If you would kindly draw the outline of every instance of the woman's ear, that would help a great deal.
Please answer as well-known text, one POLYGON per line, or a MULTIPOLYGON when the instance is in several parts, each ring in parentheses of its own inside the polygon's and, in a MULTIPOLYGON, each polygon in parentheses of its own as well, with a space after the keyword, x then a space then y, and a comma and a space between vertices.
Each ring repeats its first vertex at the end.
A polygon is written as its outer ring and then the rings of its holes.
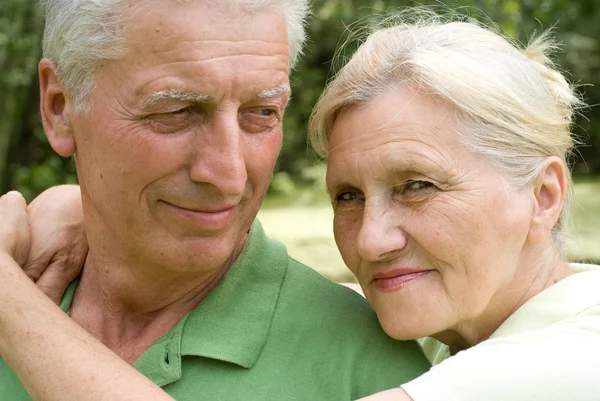
POLYGON ((64 157, 70 157, 75 153, 76 149, 75 142, 72 131, 67 112, 68 108, 68 101, 63 87, 56 73, 56 65, 50 60, 45 58, 40 61, 38 68, 40 85, 40 108, 43 126, 50 144, 57 153, 64 157))
POLYGON ((528 237, 529 241, 533 243, 540 243, 546 240, 551 234, 553 227, 557 224, 563 209, 568 190, 568 186, 565 163, 559 158, 554 155, 545 159, 533 189, 534 201, 532 217, 528 237))

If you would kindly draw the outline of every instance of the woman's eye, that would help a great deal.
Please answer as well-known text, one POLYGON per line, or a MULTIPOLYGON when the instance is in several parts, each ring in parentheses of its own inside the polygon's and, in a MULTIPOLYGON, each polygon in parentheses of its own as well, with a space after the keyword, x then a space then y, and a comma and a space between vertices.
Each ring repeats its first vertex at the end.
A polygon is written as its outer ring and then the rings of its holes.
POLYGON ((354 200, 357 197, 355 193, 349 192, 345 192, 336 196, 336 201, 341 202, 345 202, 354 200))

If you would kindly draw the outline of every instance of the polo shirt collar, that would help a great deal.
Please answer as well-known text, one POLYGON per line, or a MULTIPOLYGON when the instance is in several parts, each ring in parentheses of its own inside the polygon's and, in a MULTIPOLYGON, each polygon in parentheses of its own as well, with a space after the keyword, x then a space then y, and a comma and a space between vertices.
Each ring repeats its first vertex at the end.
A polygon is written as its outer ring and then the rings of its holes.
MULTIPOLYGON (((199 305, 166 334, 161 337, 134 362, 133 366, 160 387, 179 380, 182 375, 182 356, 198 356, 227 362, 249 369, 256 363, 265 344, 288 265, 288 255, 284 245, 267 238, 259 221, 255 220, 249 232, 247 241, 241 254, 221 281, 199 305)), ((60 304, 61 309, 68 313, 78 281, 76 278, 68 287, 60 304)))
POLYGON ((589 308, 600 304, 600 266, 573 263, 568 266, 576 273, 565 278, 536 295, 524 304, 501 325, 492 335, 490 339, 504 337, 542 328, 577 315, 589 308))
POLYGON ((181 355, 196 356, 215 359, 235 364, 245 368, 251 368, 257 361, 266 342, 288 264, 288 257, 284 246, 267 238, 259 222, 256 219, 250 230, 246 244, 240 256, 222 280, 202 302, 188 316, 182 327, 181 346, 181 355))

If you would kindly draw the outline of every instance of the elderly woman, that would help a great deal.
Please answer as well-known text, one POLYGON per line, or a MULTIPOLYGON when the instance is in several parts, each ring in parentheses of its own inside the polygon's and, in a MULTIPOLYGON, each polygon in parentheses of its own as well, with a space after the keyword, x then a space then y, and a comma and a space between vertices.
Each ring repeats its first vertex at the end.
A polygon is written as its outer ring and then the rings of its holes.
MULTIPOLYGON (((365 295, 389 336, 404 340, 429 336, 447 345, 451 357, 404 386, 368 398, 374 400, 596 400, 600 395, 600 382, 595 376, 600 354, 600 269, 596 266, 569 264, 565 257, 564 244, 571 180, 566 161, 574 144, 570 130, 574 109, 581 104, 564 77, 554 68, 546 53, 554 46, 546 34, 539 37, 522 51, 500 36, 473 23, 456 22, 446 23, 429 17, 408 23, 399 23, 373 33, 326 89, 313 111, 311 140, 316 151, 328 159, 327 184, 335 213, 334 224, 335 238, 345 263, 356 276, 365 295)), ((169 399, 160 391, 71 322, 13 271, 9 277, 17 287, 2 302, 20 301, 33 312, 5 318, 12 325, 42 324, 54 336, 73 336, 81 341, 67 350, 113 383, 123 386, 122 393, 133 399, 169 399)), ((41 351, 47 354, 52 366, 30 371, 28 379, 37 383, 50 376, 65 398, 86 375, 60 362, 61 347, 41 340, 41 351)), ((0 200, 0 211, 22 210, 24 203, 14 194, 0 200)), ((0 349, 13 347, 13 362, 24 348, 22 338, 0 339, 0 349)), ((5 235, 0 242, 8 245, 12 258, 19 258, 16 245, 5 235)), ((26 219, 15 212, 13 225, 26 226, 26 219)), ((16 244, 27 243, 26 233, 16 244)))
POLYGON ((343 259, 358 280, 385 331, 396 340, 430 336, 447 345, 454 356, 421 377, 388 394, 391 400, 409 396, 416 400, 598 399, 600 392, 592 358, 586 359, 586 351, 600 357, 600 272, 596 266, 569 265, 565 257, 564 244, 571 180, 566 164, 573 145, 570 129, 574 107, 581 105, 572 88, 550 62, 547 53, 554 46, 546 34, 536 38, 522 51, 491 31, 466 22, 442 23, 431 19, 395 25, 372 34, 325 90, 313 112, 311 141, 316 151, 328 160, 327 185, 335 213, 334 234, 343 259))

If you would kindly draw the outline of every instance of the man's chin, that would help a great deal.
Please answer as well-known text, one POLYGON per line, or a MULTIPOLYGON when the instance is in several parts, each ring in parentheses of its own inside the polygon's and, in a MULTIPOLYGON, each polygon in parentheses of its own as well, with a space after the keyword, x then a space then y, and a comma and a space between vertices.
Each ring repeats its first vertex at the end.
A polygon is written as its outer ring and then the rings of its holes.
POLYGON ((233 264, 241 252, 245 243, 246 235, 241 239, 220 235, 214 236, 189 236, 175 240, 170 244, 163 242, 148 250, 149 253, 154 255, 153 258, 154 262, 165 267, 165 270, 189 273, 195 272, 208 271, 219 269, 224 266, 233 264))

